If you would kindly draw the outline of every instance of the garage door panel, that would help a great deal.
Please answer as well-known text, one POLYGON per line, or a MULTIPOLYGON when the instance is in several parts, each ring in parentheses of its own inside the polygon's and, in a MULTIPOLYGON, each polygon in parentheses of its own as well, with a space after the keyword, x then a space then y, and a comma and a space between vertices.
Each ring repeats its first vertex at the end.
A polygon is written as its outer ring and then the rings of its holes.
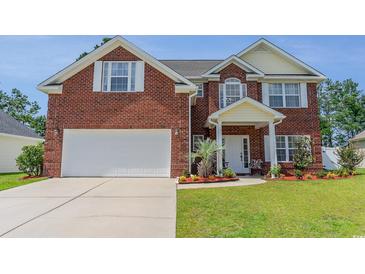
POLYGON ((62 164, 62 176, 118 176, 141 177, 170 177, 171 139, 170 130, 73 130, 69 129, 64 131, 64 138, 62 164))

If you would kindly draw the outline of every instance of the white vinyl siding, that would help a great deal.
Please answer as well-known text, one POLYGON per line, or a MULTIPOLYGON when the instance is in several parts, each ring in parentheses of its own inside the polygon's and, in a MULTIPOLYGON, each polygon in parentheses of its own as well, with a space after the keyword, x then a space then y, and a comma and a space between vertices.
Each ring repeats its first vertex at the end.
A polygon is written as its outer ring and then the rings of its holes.
POLYGON ((273 108, 308 108, 307 95, 307 88, 306 83, 262 83, 262 93, 263 103, 273 108))
MULTIPOLYGON (((107 62, 103 62, 102 83, 102 91, 107 92, 135 92, 144 90, 144 62, 138 61, 109 61, 107 62)), ((94 72, 94 80, 96 76, 97 78, 95 70, 94 72)))

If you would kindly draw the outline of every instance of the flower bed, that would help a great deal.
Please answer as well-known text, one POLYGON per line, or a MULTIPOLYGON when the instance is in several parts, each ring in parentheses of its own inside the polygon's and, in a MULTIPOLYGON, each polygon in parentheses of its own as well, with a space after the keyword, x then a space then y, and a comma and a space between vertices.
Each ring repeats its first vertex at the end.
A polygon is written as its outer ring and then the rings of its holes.
POLYGON ((278 178, 265 177, 265 180, 274 181, 308 181, 327 180, 332 180, 350 178, 354 176, 337 176, 337 175, 329 177, 326 176, 322 178, 320 178, 315 175, 309 175, 311 176, 306 175, 301 179, 298 178, 292 175, 285 175, 278 178))
POLYGON ((236 177, 231 178, 225 177, 221 177, 207 178, 199 177, 194 180, 192 180, 194 179, 190 177, 183 180, 179 179, 179 183, 182 184, 188 184, 205 183, 209 183, 228 182, 237 181, 240 179, 236 177))

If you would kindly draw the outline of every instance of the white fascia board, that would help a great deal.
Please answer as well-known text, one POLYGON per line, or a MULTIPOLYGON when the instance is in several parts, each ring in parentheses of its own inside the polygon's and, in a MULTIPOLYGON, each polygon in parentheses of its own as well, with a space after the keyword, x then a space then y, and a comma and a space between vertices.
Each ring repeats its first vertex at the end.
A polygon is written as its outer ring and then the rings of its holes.
POLYGON ((175 84, 175 93, 189 93, 196 92, 197 90, 197 86, 193 84, 194 85, 181 85, 177 84, 176 86, 175 84))
POLYGON ((11 137, 19 139, 25 139, 37 141, 44 141, 44 139, 40 137, 38 138, 25 136, 19 135, 10 134, 4 133, 0 133, 0 136, 11 137))
POLYGON ((246 48, 237 54, 238 57, 240 57, 254 48, 261 44, 264 44, 274 51, 285 57, 293 62, 298 65, 306 69, 312 73, 326 80, 326 76, 317 70, 310 66, 305 63, 294 56, 285 51, 274 44, 263 38, 262 38, 257 41, 246 48))
POLYGON ((61 83, 73 75, 77 73, 102 57, 116 48, 120 46, 124 48, 139 58, 152 66, 170 78, 177 82, 182 82, 188 85, 195 86, 192 82, 187 79, 159 61, 127 40, 120 36, 117 36, 112 39, 98 48, 94 50, 84 57, 70 65, 41 83, 36 87, 40 90, 42 90, 44 86, 61 83))
POLYGON ((313 82, 317 83, 321 82, 327 78, 323 77, 325 78, 318 76, 308 76, 302 75, 304 76, 298 75, 292 75, 294 76, 286 75, 267 75, 260 79, 260 81, 274 81, 272 82, 279 81, 291 81, 296 80, 300 81, 313 82))
POLYGON ((234 55, 231 56, 222 62, 218 64, 206 72, 201 76, 206 77, 211 77, 211 75, 218 72, 226 67, 230 64, 233 63, 237 65, 246 71, 252 71, 256 73, 258 75, 263 76, 264 74, 262 71, 256 68, 252 65, 248 63, 234 55))
POLYGON ((61 84, 57 85, 53 85, 41 86, 37 86, 38 89, 43 92, 47 94, 62 94, 63 86, 64 85, 61 84))

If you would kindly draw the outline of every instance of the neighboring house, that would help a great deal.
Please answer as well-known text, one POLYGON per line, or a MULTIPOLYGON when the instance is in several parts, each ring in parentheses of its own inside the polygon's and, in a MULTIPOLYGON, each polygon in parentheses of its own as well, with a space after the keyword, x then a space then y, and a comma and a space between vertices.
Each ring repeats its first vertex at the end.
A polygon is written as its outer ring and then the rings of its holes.
POLYGON ((19 171, 16 165, 16 159, 19 155, 23 146, 28 145, 33 145, 44 140, 39 136, 32 130, 0 110, 0 173, 4 173, 17 172, 19 171))
POLYGON ((309 136, 313 141, 312 151, 316 159, 313 169, 322 169, 321 147, 316 86, 325 79, 324 75, 266 40, 261 39, 239 53, 224 60, 157 60, 118 35, 83 58, 38 85, 38 89, 49 95, 44 170, 47 176, 141 176, 174 177, 191 168, 190 152, 202 138, 212 138, 225 145, 225 152, 218 154, 217 169, 230 165, 239 174, 250 173, 249 162, 253 159, 265 160, 265 170, 279 162, 285 170, 293 169, 292 158, 296 136, 309 136))
MULTIPOLYGON (((350 142, 353 143, 354 147, 360 152, 365 154, 365 131, 363 131, 351 139, 350 142)), ((365 167, 365 158, 360 165, 360 167, 365 167)))

